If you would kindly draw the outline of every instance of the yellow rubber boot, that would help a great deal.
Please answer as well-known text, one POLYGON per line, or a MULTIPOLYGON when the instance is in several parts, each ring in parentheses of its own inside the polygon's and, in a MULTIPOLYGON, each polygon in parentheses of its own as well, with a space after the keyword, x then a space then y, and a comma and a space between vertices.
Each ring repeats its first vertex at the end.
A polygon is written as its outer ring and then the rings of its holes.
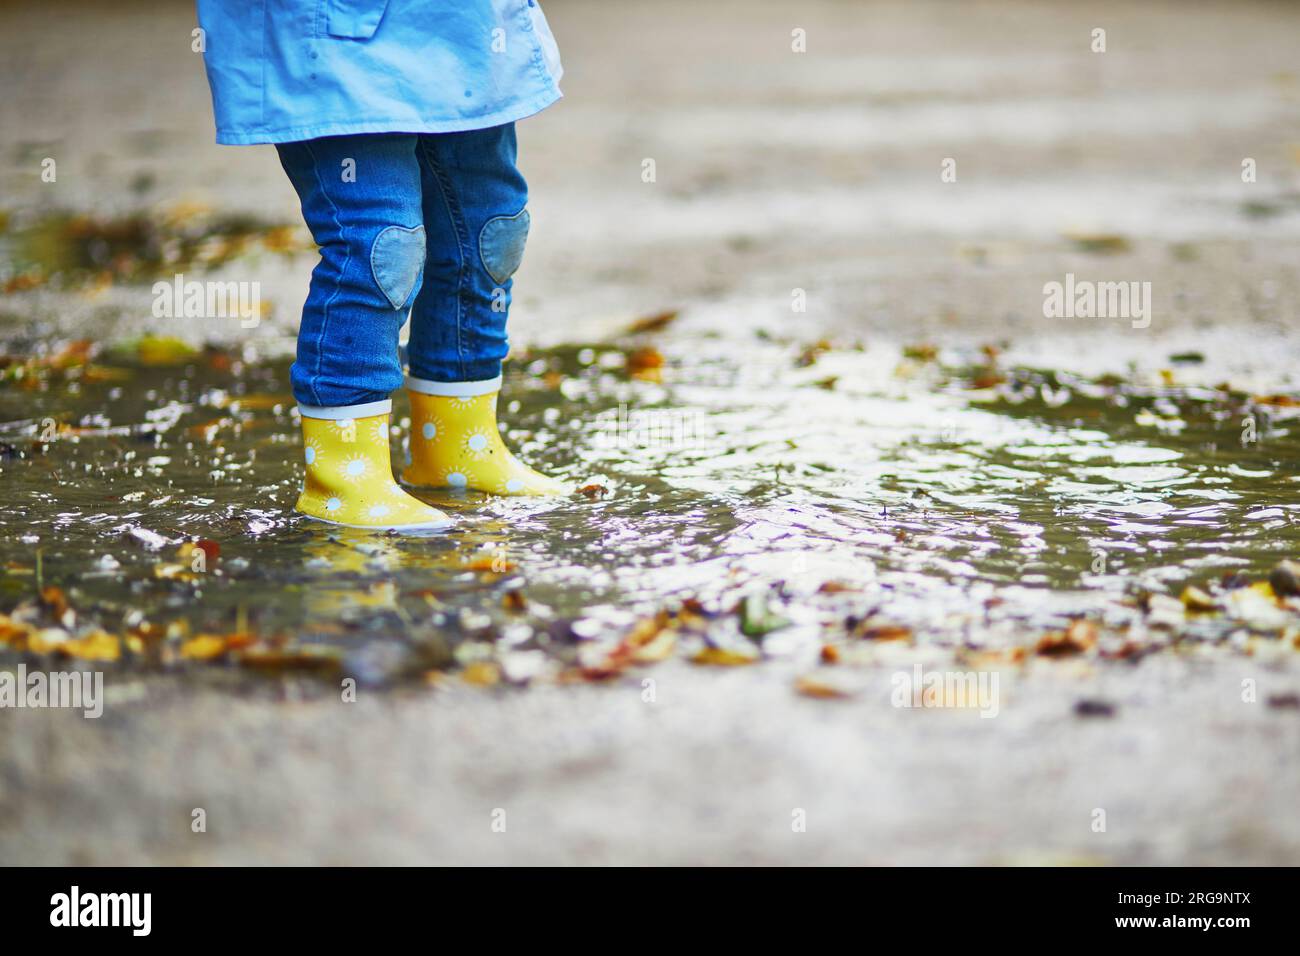
POLYGON ((506 447, 498 429, 496 411, 502 378, 478 382, 442 383, 408 377, 407 385, 412 411, 409 466, 402 473, 402 481, 411 485, 482 491, 506 496, 567 494, 569 486, 538 472, 519 461, 506 447))
POLYGON ((304 515, 333 524, 366 529, 408 531, 445 529, 453 523, 446 514, 410 495, 395 482, 391 468, 389 437, 390 401, 367 405, 335 408, 301 408, 307 476, 295 509, 304 515), (356 417, 346 417, 351 413, 361 413, 356 417))

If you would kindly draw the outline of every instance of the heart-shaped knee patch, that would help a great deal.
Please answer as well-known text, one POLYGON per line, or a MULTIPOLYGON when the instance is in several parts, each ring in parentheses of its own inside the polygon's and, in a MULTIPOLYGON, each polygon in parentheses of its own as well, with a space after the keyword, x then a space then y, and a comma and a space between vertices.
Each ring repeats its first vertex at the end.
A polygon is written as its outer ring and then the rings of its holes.
POLYGON ((372 273, 377 284, 394 309, 401 309, 410 297, 420 276, 425 261, 426 243, 425 229, 422 225, 413 228, 390 226, 381 231, 373 242, 371 253, 372 273))
POLYGON ((499 216, 489 220, 480 232, 480 256, 485 269, 496 283, 503 284, 515 273, 521 263, 530 225, 530 214, 525 209, 512 216, 499 216))

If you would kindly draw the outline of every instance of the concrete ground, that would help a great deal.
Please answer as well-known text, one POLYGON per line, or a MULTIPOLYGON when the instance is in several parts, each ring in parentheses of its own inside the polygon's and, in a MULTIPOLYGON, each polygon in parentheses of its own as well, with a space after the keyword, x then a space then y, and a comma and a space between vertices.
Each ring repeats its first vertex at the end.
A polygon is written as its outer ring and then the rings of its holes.
MULTIPOLYGON (((756 330, 883 343, 1007 341, 1012 359, 1056 367, 1161 366, 1171 350, 1205 350, 1204 375, 1277 391, 1293 388, 1300 242, 1300 85, 1295 58, 1300 6, 1265 3, 689 3, 618 4, 553 0, 546 7, 566 60, 565 101, 521 126, 522 159, 532 187, 534 226, 512 323, 516 341, 563 342, 609 335, 633 316, 680 305, 685 312, 661 344, 669 355, 704 332, 743 341, 756 330), (1042 319, 1042 285, 1066 274, 1153 282, 1157 310, 1150 329, 1042 319), (1124 237, 1107 256, 1084 252, 1067 234, 1124 237), (791 30, 807 30, 807 53, 791 53, 791 30), (1095 27, 1106 29, 1107 52, 1089 51, 1095 27), (794 289, 807 292, 807 312, 790 312, 794 289), (1257 182, 1241 182, 1245 158, 1256 160, 1257 182), (952 158, 958 181, 940 182, 941 164, 952 158), (642 182, 643 160, 654 159, 656 182, 642 182)), ((1286 702, 1300 687, 1297 664, 1221 653, 1152 656, 1136 666, 1041 663, 1007 682, 1000 716, 889 707, 889 659, 864 665, 865 687, 850 701, 798 697, 784 663, 726 670, 673 663, 617 683, 491 692, 453 685, 423 692, 363 693, 356 704, 293 682, 253 691, 182 677, 114 678, 103 719, 49 711, 0 712, 0 861, 11 863, 1148 863, 1271 864, 1300 862, 1300 712, 1286 702), (1110 701, 1113 716, 1077 717, 1079 699, 1110 701), (207 811, 207 833, 191 832, 193 809, 207 811), (1257 701, 1242 701, 1242 680, 1257 681, 1257 701), (656 680, 654 703, 643 700, 642 675, 656 680)), ((190 4, 10 5, 0 11, 0 177, 4 208, 112 211, 190 201, 292 221, 297 211, 270 148, 215 148, 202 66, 189 50, 190 4), (59 157, 58 184, 40 183, 40 158, 59 157)), ((51 333, 120 337, 153 326, 145 290, 113 290, 96 299, 40 293, 5 300, 6 338, 35 315, 51 333)), ((278 309, 251 340, 266 351, 288 347, 310 260, 233 265, 232 277, 261 280, 278 309)), ((233 323, 200 329, 162 325, 167 334, 235 340, 248 334, 233 323)))

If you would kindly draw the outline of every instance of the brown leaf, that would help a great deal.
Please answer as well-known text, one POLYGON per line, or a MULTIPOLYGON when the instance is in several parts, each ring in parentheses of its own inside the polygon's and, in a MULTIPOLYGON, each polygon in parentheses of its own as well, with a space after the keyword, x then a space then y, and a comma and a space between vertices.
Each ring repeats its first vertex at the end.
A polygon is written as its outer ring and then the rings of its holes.
POLYGON ((652 347, 645 347, 632 350, 627 356, 627 368, 631 377, 641 380, 655 382, 662 382, 662 369, 665 363, 663 355, 656 349, 652 347))
POLYGON ((816 363, 821 355, 831 350, 833 345, 827 340, 823 339, 805 347, 795 361, 795 366, 801 368, 808 367, 816 363))
POLYGON ((40 593, 40 603, 57 619, 62 618, 69 606, 63 591, 58 586, 50 585, 43 588, 40 593))
POLYGON ((856 635, 864 640, 881 641, 911 640, 913 632, 909 626, 894 624, 878 624, 876 625, 865 625, 856 631, 856 635))
POLYGON ((833 594, 851 592, 857 592, 862 589, 858 586, 835 580, 829 580, 822 583, 818 589, 818 593, 829 594, 833 594))
POLYGON ((978 371, 972 376, 969 382, 969 388, 976 390, 991 388, 1006 382, 1006 375, 994 368, 986 368, 978 371))
POLYGON ((516 563, 499 556, 481 556, 469 560, 464 564, 464 568, 475 571, 490 572, 500 574, 506 573, 513 570, 517 567, 516 563))
POLYGON ((851 695, 842 688, 826 682, 812 675, 805 675, 798 678, 795 683, 795 688, 797 692, 803 695, 819 699, 848 699, 851 695))
POLYGON ((303 645, 284 649, 272 648, 251 648, 241 653, 238 659, 241 665, 256 669, 273 671, 292 670, 332 670, 340 664, 340 653, 337 649, 318 645, 303 645))
POLYGON ((1300 400, 1291 395, 1281 394, 1276 394, 1272 395, 1253 396, 1254 403, 1271 405, 1281 407, 1292 407, 1300 404, 1300 400))
POLYGON ((1094 622, 1084 619, 1076 619, 1063 631, 1051 632, 1043 636, 1036 645, 1036 653, 1041 656, 1056 658, 1081 654, 1095 646, 1098 634, 1098 627, 1094 622))
POLYGON ((629 333, 636 334, 661 330, 673 322, 679 316, 679 310, 667 310, 640 318, 631 323, 627 329, 629 333))
POLYGON ((590 500, 597 500, 609 494, 608 488, 598 483, 593 483, 584 486, 578 489, 579 493, 583 495, 590 500))

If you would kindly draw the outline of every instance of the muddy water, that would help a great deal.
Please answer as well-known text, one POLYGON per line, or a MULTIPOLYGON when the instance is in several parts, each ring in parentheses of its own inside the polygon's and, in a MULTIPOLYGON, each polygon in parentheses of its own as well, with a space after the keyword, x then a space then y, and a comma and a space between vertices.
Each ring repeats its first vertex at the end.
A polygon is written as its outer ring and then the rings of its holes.
MULTIPOLYGON (((737 640, 734 608, 745 595, 761 594, 760 613, 781 624, 764 643, 770 653, 807 651, 865 618, 907 625, 921 639, 951 644, 1021 643, 1082 613, 1122 629, 1136 623, 1135 593, 1171 593, 1239 571, 1257 580, 1280 558, 1300 552, 1296 410, 1285 398, 1179 386, 1177 366, 1158 381, 1089 380, 997 365, 996 357, 880 347, 831 349, 761 338, 746 343, 706 338, 684 349, 635 342, 563 348, 520 356, 510 364, 503 406, 509 440, 523 458, 587 488, 569 499, 523 500, 429 490, 423 496, 459 518, 454 532, 407 538, 328 527, 294 515, 302 451, 285 364, 215 350, 189 355, 157 341, 88 354, 74 347, 6 367, 0 393, 2 605, 8 611, 53 583, 64 591, 82 629, 92 623, 114 633, 143 627, 180 642, 192 634, 252 633, 286 648, 317 647, 373 679, 504 653, 553 665, 615 640, 643 617, 690 599, 724 642, 737 640), (184 543, 200 539, 206 549, 199 567, 184 543)), ((408 420, 398 398, 393 446, 399 465, 408 420)), ((1209 620, 1188 634, 1223 635, 1209 620)))

